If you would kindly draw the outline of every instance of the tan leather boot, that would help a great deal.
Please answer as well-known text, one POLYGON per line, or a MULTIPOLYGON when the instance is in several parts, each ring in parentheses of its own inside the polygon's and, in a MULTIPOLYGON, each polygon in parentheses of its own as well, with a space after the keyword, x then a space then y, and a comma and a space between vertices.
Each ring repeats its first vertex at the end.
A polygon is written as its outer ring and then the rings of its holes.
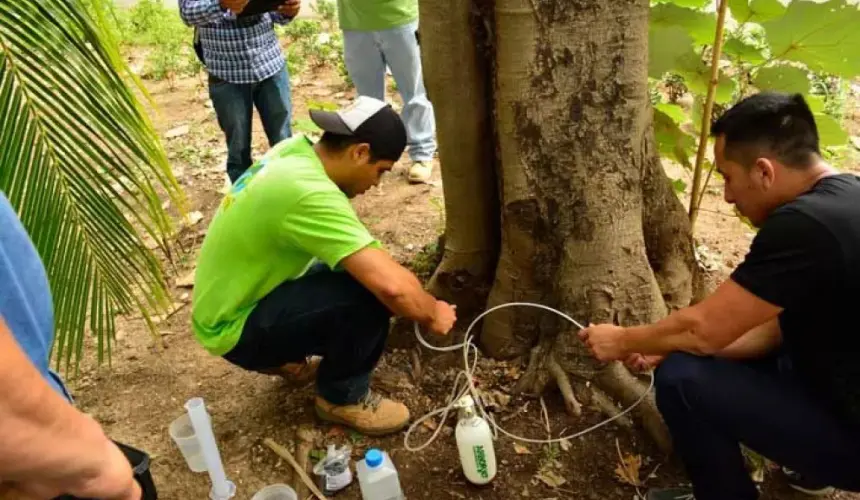
POLYGON ((343 425, 369 436, 377 436, 394 433, 402 429, 408 424, 410 416, 408 408, 403 404, 370 392, 358 403, 350 405, 335 405, 318 396, 316 398, 316 413, 323 420, 343 425))
POLYGON ((263 373, 280 376, 286 381, 295 385, 305 385, 315 380, 322 357, 316 356, 310 356, 304 362, 296 363, 288 363, 280 367, 263 371, 263 373))

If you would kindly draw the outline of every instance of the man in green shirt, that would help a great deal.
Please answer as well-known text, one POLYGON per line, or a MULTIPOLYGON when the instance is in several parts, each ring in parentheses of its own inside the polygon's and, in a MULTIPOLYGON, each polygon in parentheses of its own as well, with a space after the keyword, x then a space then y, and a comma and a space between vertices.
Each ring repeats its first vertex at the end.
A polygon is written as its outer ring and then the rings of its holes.
POLYGON ((338 112, 311 111, 311 118, 325 133, 316 145, 302 135, 279 143, 237 180, 211 222, 198 259, 192 315, 194 334, 207 350, 247 370, 307 376, 316 371, 316 365, 305 361, 311 356, 322 356, 317 375, 316 412, 321 418, 351 427, 370 436, 400 431, 409 422, 409 411, 403 404, 372 394, 368 380, 382 353, 392 313, 415 320, 436 334, 446 335, 456 320, 454 307, 427 294, 416 277, 391 258, 358 219, 348 199, 377 185, 382 174, 391 169, 406 147, 406 133, 402 121, 389 105, 372 98, 360 96, 352 106, 338 112))
POLYGON ((385 93, 385 67, 390 68, 404 104, 402 115, 407 130, 409 155, 412 161, 408 176, 410 182, 428 182, 431 176, 433 156, 436 150, 434 113, 424 87, 421 58, 418 42, 418 0, 338 0, 340 26, 344 33, 345 64, 359 94, 383 100, 385 93))

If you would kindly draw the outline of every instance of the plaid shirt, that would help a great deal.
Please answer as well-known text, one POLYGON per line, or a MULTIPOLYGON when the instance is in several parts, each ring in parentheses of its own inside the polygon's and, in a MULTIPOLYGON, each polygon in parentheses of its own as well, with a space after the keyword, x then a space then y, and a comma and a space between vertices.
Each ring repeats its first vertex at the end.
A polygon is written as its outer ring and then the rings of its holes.
POLYGON ((185 24, 197 27, 206 67, 211 75, 234 84, 244 84, 257 83, 276 74, 284 67, 285 61, 276 35, 273 28, 275 23, 286 24, 290 19, 278 13, 274 12, 238 18, 231 12, 221 7, 218 0, 180 0, 180 14, 185 24))

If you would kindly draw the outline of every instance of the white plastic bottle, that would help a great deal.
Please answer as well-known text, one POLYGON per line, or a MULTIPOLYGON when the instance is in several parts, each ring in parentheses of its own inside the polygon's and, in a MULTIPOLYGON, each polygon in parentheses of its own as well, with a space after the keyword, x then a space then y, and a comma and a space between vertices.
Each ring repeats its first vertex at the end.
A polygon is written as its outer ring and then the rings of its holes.
POLYGON ((398 474, 388 454, 377 449, 370 449, 365 453, 365 458, 357 463, 356 468, 361 492, 363 500, 403 500, 403 495, 399 480, 398 474))
POLYGON ((488 423, 476 413, 474 401, 471 396, 467 395, 459 400, 459 420, 456 428, 455 435, 462 467, 466 478, 475 485, 484 485, 493 480, 497 472, 492 432, 488 423))

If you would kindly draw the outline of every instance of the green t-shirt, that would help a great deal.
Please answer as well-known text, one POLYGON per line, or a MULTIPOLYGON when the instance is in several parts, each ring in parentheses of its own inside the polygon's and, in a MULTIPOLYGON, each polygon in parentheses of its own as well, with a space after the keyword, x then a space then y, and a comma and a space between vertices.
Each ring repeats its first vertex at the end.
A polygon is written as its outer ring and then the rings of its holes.
POLYGON ((333 269, 346 257, 368 246, 380 246, 357 217, 347 197, 328 177, 309 140, 300 136, 281 142, 250 168, 234 185, 222 202, 209 227, 198 258, 195 280, 192 319, 194 334, 208 351, 216 355, 225 355, 237 344, 246 320, 258 302, 281 283, 301 277, 314 262, 321 261, 333 269))
POLYGON ((352 31, 376 31, 390 29, 405 25, 418 19, 419 12, 418 7, 418 0, 337 0, 340 29, 352 31))

